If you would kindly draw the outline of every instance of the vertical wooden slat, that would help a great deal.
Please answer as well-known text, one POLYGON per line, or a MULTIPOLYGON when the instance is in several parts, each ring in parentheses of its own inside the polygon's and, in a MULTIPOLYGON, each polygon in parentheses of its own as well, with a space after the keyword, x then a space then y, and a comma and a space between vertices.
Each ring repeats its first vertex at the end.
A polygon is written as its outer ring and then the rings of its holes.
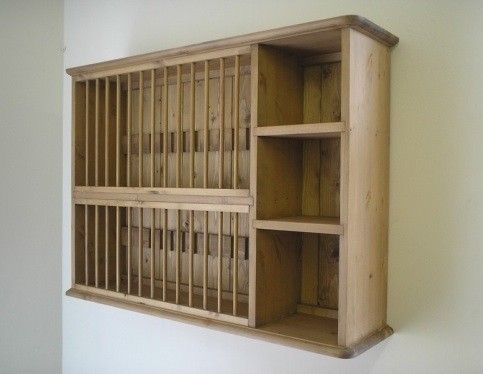
POLYGON ((139 74, 139 101, 138 99, 139 104, 138 135, 138 183, 139 187, 142 187, 143 167, 143 122, 144 114, 143 116, 144 108, 143 106, 144 102, 144 78, 143 71, 140 71, 139 74))
POLYGON ((132 237, 131 216, 131 209, 129 206, 127 209, 127 261, 126 259, 127 265, 127 294, 131 294, 131 276, 132 272, 131 265, 132 241, 132 237))
MULTIPOLYGON (((195 140, 195 64, 191 62, 190 69, 191 67, 190 98, 190 184, 189 182, 190 188, 194 188, 194 179, 195 145, 194 146, 195 140)), ((189 214, 189 281, 188 279, 189 286, 189 306, 193 306, 193 265, 194 243, 194 234, 193 230, 194 218, 194 212, 191 210, 189 214)))
POLYGON ((203 187, 208 189, 208 142, 209 120, 209 61, 205 61, 204 69, 204 119, 203 142, 203 153, 204 151, 203 157, 204 161, 203 164, 204 171, 203 176, 203 187))
POLYGON ((143 270, 142 266, 143 252, 143 208, 139 208, 138 213, 139 211, 139 218, 138 235, 138 296, 142 296, 142 290, 143 270))
POLYGON ((238 310, 238 253, 238 213, 234 213, 233 228, 233 286, 233 315, 237 316, 238 310))
POLYGON ((225 113, 225 63, 224 58, 220 58, 219 63, 220 72, 219 87, 219 144, 219 189, 223 188, 224 166, 224 141, 225 113))
MULTIPOLYGON (((223 188, 224 166, 224 142, 225 112, 225 63, 224 58, 220 58, 219 63, 220 74, 219 85, 219 120, 220 125, 219 133, 220 137, 219 142, 219 189, 223 188)), ((222 269, 223 235, 223 212, 219 212, 218 231, 218 247, 217 270, 217 307, 218 313, 221 313, 222 291, 222 269)))
POLYGON ((150 173, 150 183, 151 187, 154 187, 155 162, 155 155, 154 151, 155 139, 155 69, 151 69, 151 80, 150 103, 150 121, 151 129, 150 127, 151 132, 150 143, 150 164, 151 168, 150 173))
POLYGON ((208 251, 209 246, 208 239, 209 241, 208 230, 208 212, 204 210, 204 223, 203 246, 203 309, 207 310, 207 297, 208 277, 208 251))
POLYGON ((151 209, 151 216, 150 249, 150 297, 154 299, 154 284, 155 266, 154 268, 155 262, 155 253, 154 249, 155 245, 155 208, 151 209))
POLYGON ((175 278, 176 288, 176 304, 179 304, 180 296, 180 271, 181 273, 180 264, 181 241, 180 228, 181 223, 180 214, 180 210, 177 210, 176 223, 176 264, 175 262, 176 270, 175 278))
MULTIPOLYGON (((163 98, 163 123, 164 127, 163 136, 163 187, 167 187, 168 181, 168 111, 168 69, 166 66, 164 69, 163 98)), ((168 219, 168 213, 167 209, 163 209, 163 262, 162 266, 163 290, 163 301, 166 301, 167 293, 167 241, 168 219)))
MULTIPOLYGON (((127 159, 126 164, 127 168, 126 173, 126 183, 127 187, 131 187, 131 140, 132 112, 132 76, 130 72, 127 77, 127 113, 126 120, 127 145, 127 159)), ((131 217, 131 208, 127 206, 127 225, 128 231, 127 260, 126 258, 127 266, 127 293, 130 294, 131 292, 131 276, 132 272, 131 265, 132 241, 131 234, 132 236, 131 217)))
POLYGON ((194 180, 195 146, 195 86, 195 64, 191 62, 190 69, 191 76, 190 85, 190 145, 190 173, 189 184, 190 188, 194 188, 194 180))
POLYGON ((164 69, 163 98, 163 123, 164 127, 163 136, 163 187, 167 187, 168 181, 168 121, 168 69, 166 66, 164 69))
MULTIPOLYGON (((177 65, 177 107, 176 114, 177 136, 177 142, 176 149, 177 153, 176 174, 176 187, 181 187, 181 163, 182 150, 181 148, 182 122, 181 116, 182 112, 182 108, 181 75, 181 65, 177 65)), ((180 298, 180 275, 181 271, 180 267, 181 253, 181 245, 180 224, 181 226, 180 210, 177 210, 176 223, 176 295, 176 304, 179 304, 180 298)))
POLYGON ((234 135, 233 158, 233 188, 236 189, 238 188, 238 169, 239 147, 239 95, 240 65, 240 58, 237 54, 235 57, 234 88, 234 100, 233 104, 234 122, 234 135))
MULTIPOLYGON (((121 86, 120 77, 118 74, 116 77, 116 187, 120 187, 120 118, 121 86)), ((116 207, 116 291, 119 292, 120 290, 120 207, 116 207)))
MULTIPOLYGON (((104 162, 104 182, 105 186, 109 186, 109 141, 110 133, 109 135, 110 121, 110 82, 108 76, 105 79, 105 105, 104 112, 105 116, 104 120, 105 120, 104 126, 105 130, 104 133, 105 137, 104 162)), ((108 289, 109 285, 109 208, 106 204, 105 209, 105 275, 105 288, 108 289)))
MULTIPOLYGON (((240 58, 237 54, 235 58, 234 87, 234 104, 233 108, 234 116, 234 136, 233 159, 233 188, 238 189, 238 165, 239 143, 239 84, 240 62, 240 58)), ((237 311, 238 304, 238 213, 234 213, 233 228, 233 299, 233 315, 237 316, 238 310, 237 311)))
POLYGON ((167 293, 167 233, 168 223, 167 225, 168 217, 168 213, 167 209, 164 209, 163 212, 163 234, 162 232, 163 238, 163 266, 162 270, 163 288, 163 301, 166 301, 167 293))
POLYGON ((222 291, 222 262, 223 240, 223 212, 219 212, 218 229, 218 241, 217 274, 217 309, 218 313, 221 313, 222 291))
MULTIPOLYGON (((87 79, 86 84, 86 90, 85 113, 85 131, 86 135, 85 150, 85 182, 86 186, 89 186, 89 82, 87 79)), ((89 281, 89 268, 88 264, 89 258, 88 250, 89 232, 88 228, 89 220, 88 215, 89 207, 86 203, 85 208, 85 223, 84 221, 85 229, 85 284, 88 285, 89 281)))
MULTIPOLYGON (((150 149, 150 183, 151 187, 154 187, 155 163, 154 143, 155 135, 155 69, 151 69, 151 80, 150 103, 150 122, 151 126, 150 149)), ((154 293, 155 253, 154 249, 155 243, 155 210, 154 207, 151 211, 151 224, 150 247, 150 297, 154 299, 154 293)))
POLYGON ((105 116, 105 129, 104 136, 105 134, 104 164, 104 178, 105 186, 109 186, 109 141, 110 133, 109 135, 110 125, 110 89, 110 85, 109 78, 105 78, 105 110, 104 108, 105 116))
POLYGON ((176 115, 177 137, 176 150, 177 154, 176 173, 176 187, 181 187, 181 163, 182 151, 181 147, 182 147, 181 141, 182 133, 182 117, 181 119, 182 111, 182 94, 181 87, 182 89, 181 74, 181 65, 177 65, 177 104, 176 115))
MULTIPOLYGON (((208 141, 209 119, 209 61, 205 61, 204 66, 204 120, 203 143, 203 160, 204 158, 203 167, 203 187, 208 189, 208 141)), ((208 212, 204 211, 204 223, 203 246, 203 308, 207 310, 207 298, 208 276, 208 212)))
MULTIPOLYGON (((99 87, 100 83, 98 78, 96 79, 95 96, 95 161, 95 187, 99 186, 99 87)), ((98 227, 99 225, 99 208, 97 204, 95 207, 95 225, 94 229, 95 243, 95 272, 95 287, 97 288, 99 285, 98 263, 99 255, 98 251, 99 247, 98 227)))

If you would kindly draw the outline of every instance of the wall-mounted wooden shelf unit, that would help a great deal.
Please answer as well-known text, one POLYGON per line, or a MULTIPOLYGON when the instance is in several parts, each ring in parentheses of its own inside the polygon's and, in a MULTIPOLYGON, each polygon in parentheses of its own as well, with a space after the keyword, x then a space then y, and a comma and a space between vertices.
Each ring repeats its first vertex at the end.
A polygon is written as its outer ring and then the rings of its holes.
POLYGON ((335 18, 85 66, 66 70, 72 76, 73 132, 72 159, 72 286, 67 295, 339 357, 353 357, 392 333, 386 322, 390 49, 398 42, 398 38, 360 16, 344 16, 335 18))

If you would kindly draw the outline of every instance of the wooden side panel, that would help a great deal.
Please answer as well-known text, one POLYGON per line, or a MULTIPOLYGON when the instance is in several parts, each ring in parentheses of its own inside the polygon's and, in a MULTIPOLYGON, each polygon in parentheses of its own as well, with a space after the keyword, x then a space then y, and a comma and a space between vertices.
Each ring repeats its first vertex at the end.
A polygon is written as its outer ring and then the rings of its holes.
POLYGON ((343 114, 350 130, 347 153, 348 172, 347 197, 347 221, 345 244, 341 249, 341 273, 345 278, 340 290, 345 298, 341 303, 342 321, 345 325, 339 338, 339 344, 351 346, 370 334, 386 325, 388 202, 389 143, 389 82, 390 64, 389 49, 375 40, 352 29, 343 30, 342 40, 343 44, 342 58, 347 68, 342 70, 348 75, 343 78, 343 85, 345 104, 343 114))

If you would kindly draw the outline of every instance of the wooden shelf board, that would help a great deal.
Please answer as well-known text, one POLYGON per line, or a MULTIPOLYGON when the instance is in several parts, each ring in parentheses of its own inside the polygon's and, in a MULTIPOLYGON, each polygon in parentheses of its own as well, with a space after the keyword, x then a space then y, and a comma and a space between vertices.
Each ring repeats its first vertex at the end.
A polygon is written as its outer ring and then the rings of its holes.
POLYGON ((297 124, 291 125, 269 126, 256 127, 254 131, 255 135, 259 137, 277 137, 311 139, 340 137, 341 132, 343 132, 345 128, 343 122, 332 122, 330 123, 297 124))
POLYGON ((174 310, 168 310, 141 302, 137 302, 121 297, 112 297, 112 293, 95 293, 90 290, 74 287, 66 292, 68 296, 129 310, 208 328, 223 332, 230 333, 312 352, 340 358, 351 358, 360 354, 383 340, 392 334, 392 328, 386 325, 365 339, 350 347, 337 346, 337 337, 333 335, 337 330, 337 320, 298 313, 271 324, 255 328, 185 313, 174 310))
POLYGON ((308 216, 297 216, 293 217, 287 217, 264 220, 254 220, 254 227, 258 229, 282 231, 302 232, 309 233, 328 234, 343 235, 343 227, 340 223, 339 218, 320 217, 308 216))

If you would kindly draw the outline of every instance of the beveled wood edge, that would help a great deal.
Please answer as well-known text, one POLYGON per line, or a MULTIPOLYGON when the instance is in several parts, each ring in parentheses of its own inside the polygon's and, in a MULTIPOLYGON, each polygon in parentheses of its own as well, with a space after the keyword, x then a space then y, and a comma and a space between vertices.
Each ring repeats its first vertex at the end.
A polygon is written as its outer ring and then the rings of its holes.
POLYGON ((294 338, 271 332, 258 329, 210 319, 202 317, 189 315, 142 304, 126 301, 71 288, 65 294, 71 297, 115 307, 180 322, 207 328, 259 340, 320 354, 346 359, 356 357, 392 334, 393 332, 392 328, 387 325, 351 347, 344 347, 318 343, 299 338, 294 338))
POLYGON ((399 38, 366 18, 356 15, 345 15, 337 17, 315 21, 263 31, 251 33, 240 36, 230 37, 181 47, 177 47, 155 52, 86 65, 68 68, 66 71, 68 75, 74 76, 116 68, 120 68, 135 64, 148 64, 146 68, 158 67, 162 59, 187 56, 197 53, 204 52, 210 53, 219 49, 242 47, 254 44, 277 40, 293 36, 306 34, 311 32, 336 30, 351 27, 375 39, 389 47, 397 45, 399 38))

